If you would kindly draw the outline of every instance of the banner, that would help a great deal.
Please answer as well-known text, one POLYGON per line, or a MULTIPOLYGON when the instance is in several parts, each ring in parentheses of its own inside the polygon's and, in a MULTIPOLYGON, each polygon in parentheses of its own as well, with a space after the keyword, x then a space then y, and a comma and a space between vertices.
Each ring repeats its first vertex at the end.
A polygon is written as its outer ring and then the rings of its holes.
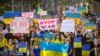
POLYGON ((59 31, 64 32, 74 32, 75 28, 75 24, 74 20, 68 19, 70 20, 63 20, 62 23, 61 30, 59 31))
POLYGON ((93 23, 85 23, 84 26, 85 26, 85 30, 92 30, 96 29, 96 25, 93 23))
POLYGON ((56 19, 46 19, 44 20, 40 20, 38 21, 39 25, 39 28, 42 30, 51 30, 56 28, 57 24, 57 23, 56 19))
POLYGON ((61 44, 49 42, 42 42, 40 43, 40 47, 41 53, 40 51, 40 56, 67 56, 68 48, 69 50, 69 45, 67 44, 61 44))
POLYGON ((81 14, 85 12, 86 12, 86 6, 80 6, 76 9, 79 11, 77 12, 81 14))
POLYGON ((71 18, 80 18, 82 16, 78 13, 66 13, 66 17, 71 18))
POLYGON ((22 16, 25 20, 28 19, 28 20, 33 18, 34 15, 33 14, 35 13, 31 12, 24 12, 23 11, 22 16))
POLYGON ((11 20, 10 25, 10 29, 11 27, 10 32, 13 33, 29 33, 29 21, 27 20, 11 20))

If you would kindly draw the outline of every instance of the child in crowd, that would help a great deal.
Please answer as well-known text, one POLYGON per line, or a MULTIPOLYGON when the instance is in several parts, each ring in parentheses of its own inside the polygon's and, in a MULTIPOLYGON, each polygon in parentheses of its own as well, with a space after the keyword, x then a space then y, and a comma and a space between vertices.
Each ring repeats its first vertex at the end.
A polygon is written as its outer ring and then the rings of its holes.
POLYGON ((34 44, 34 46, 33 50, 34 56, 40 56, 40 49, 38 44, 34 44))
POLYGON ((66 38, 65 41, 65 43, 69 45, 69 48, 67 54, 69 56, 73 56, 73 44, 72 46, 70 38, 66 38))

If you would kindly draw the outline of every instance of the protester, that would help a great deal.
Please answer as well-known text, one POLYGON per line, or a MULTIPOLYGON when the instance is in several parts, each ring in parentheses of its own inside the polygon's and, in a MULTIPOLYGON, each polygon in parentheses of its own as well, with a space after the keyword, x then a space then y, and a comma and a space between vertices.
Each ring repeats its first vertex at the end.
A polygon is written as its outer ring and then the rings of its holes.
POLYGON ((21 36, 21 37, 18 43, 18 52, 22 53, 24 55, 22 56, 27 56, 27 54, 28 48, 27 43, 24 38, 24 36, 21 36))

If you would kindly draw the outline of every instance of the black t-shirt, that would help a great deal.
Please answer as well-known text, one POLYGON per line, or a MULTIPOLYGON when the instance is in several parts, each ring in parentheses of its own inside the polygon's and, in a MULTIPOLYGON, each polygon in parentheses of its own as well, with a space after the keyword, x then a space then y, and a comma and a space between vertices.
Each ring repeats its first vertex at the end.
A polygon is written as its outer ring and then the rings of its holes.
MULTIPOLYGON (((83 45, 86 44, 90 44, 90 50, 94 48, 94 44, 91 40, 90 42, 85 41, 84 40, 83 45)), ((90 56, 95 56, 94 51, 92 51, 91 53, 90 51, 90 56)))

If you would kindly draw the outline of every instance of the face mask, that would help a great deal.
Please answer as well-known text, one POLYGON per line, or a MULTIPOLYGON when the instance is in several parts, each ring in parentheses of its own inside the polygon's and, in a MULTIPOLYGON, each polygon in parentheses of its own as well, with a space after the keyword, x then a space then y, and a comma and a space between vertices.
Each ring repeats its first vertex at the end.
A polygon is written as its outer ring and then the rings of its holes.
POLYGON ((38 32, 37 30, 37 34, 40 34, 39 30, 38 32))
POLYGON ((53 34, 53 32, 50 32, 50 34, 53 34))
POLYGON ((4 52, 7 52, 7 50, 4 50, 4 52))

